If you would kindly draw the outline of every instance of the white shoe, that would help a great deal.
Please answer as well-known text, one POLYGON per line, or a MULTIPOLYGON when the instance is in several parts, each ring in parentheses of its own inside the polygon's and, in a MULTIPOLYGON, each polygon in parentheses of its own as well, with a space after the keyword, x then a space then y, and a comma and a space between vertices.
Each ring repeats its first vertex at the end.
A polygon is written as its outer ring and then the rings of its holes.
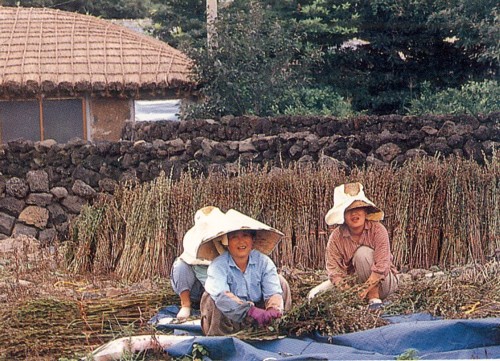
POLYGON ((190 316, 191 312, 191 308, 189 307, 181 307, 177 315, 177 319, 186 319, 190 316))
POLYGON ((369 300, 368 304, 368 308, 372 310, 376 310, 382 308, 383 304, 381 299, 377 298, 373 298, 369 300))

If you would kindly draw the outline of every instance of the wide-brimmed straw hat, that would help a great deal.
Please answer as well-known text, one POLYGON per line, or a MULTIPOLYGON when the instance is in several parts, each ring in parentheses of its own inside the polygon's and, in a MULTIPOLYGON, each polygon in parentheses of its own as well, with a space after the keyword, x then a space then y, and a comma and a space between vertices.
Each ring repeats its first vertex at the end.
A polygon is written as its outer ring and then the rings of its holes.
POLYGON ((184 252, 179 257, 189 264, 207 264, 224 251, 223 245, 228 245, 227 234, 234 231, 245 230, 251 230, 255 231, 255 235, 253 248, 267 255, 271 253, 283 235, 283 233, 269 226, 235 210, 231 209, 224 213, 218 208, 213 206, 208 206, 202 208, 195 213, 195 225, 190 229, 186 233, 183 240, 184 252))
POLYGON ((361 183, 357 182, 353 183, 349 183, 341 185, 335 188, 334 193, 334 206, 326 213, 325 220, 328 225, 342 224, 345 222, 344 217, 344 212, 347 210, 357 208, 366 208, 367 214, 366 219, 374 221, 379 221, 384 219, 384 212, 380 209, 371 201, 366 197, 361 183))

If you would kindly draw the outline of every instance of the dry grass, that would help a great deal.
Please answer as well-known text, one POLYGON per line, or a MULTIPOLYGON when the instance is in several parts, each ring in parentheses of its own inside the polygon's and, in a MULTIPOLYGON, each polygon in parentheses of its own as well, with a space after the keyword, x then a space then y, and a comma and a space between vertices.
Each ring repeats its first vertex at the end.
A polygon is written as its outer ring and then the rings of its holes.
MULTIPOLYGON (((98 346, 110 340, 124 336, 155 332, 146 322, 163 306, 178 303, 178 297, 173 293, 167 279, 129 283, 119 278, 102 277, 92 274, 86 276, 67 273, 58 252, 49 252, 45 249, 32 250, 28 244, 19 253, 10 255, 8 266, 3 269, 0 285, 0 294, 6 296, 0 311, 0 360, 57 360, 61 357, 71 358, 82 357, 98 346)), ((472 265, 448 271, 441 277, 428 278, 424 277, 403 284, 383 312, 391 314, 401 314, 425 311, 446 318, 476 318, 500 316, 500 263, 490 262, 483 265, 472 265)), ((272 332, 268 330, 257 332, 250 330, 237 336, 243 339, 270 339, 286 335, 302 335, 316 330, 324 335, 333 335, 379 327, 387 323, 378 312, 367 312, 366 305, 356 296, 357 288, 342 292, 321 294, 310 303, 305 300, 307 292, 325 278, 324 271, 309 271, 288 268, 281 270, 291 285, 294 307, 275 327, 272 332)))
POLYGON ((416 159, 398 168, 393 167, 356 169, 348 175, 337 169, 293 165, 286 169, 241 169, 236 177, 214 174, 204 178, 194 178, 185 173, 177 182, 163 175, 151 183, 139 185, 125 185, 118 190, 114 198, 101 200, 83 211, 73 227, 74 248, 70 256, 73 260, 70 267, 76 272, 113 272, 130 281, 167 276, 175 255, 180 252, 184 233, 193 225, 193 216, 197 209, 207 205, 215 205, 224 210, 234 208, 284 232, 285 236, 271 256, 278 266, 311 269, 323 268, 324 251, 330 231, 324 223, 324 216, 333 203, 334 186, 350 181, 359 181, 364 184, 367 196, 386 212, 384 223, 388 229, 397 267, 427 268, 433 265, 446 267, 474 262, 484 263, 500 246, 499 199, 499 187, 500 159, 496 156, 484 166, 463 159, 416 159))

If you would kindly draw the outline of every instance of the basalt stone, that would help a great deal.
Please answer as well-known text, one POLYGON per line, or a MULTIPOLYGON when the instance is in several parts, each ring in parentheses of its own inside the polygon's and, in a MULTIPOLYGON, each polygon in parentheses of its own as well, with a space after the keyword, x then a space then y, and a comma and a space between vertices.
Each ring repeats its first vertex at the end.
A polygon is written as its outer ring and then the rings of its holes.
POLYGON ((29 152, 34 149, 34 142, 30 140, 19 138, 20 139, 15 139, 8 142, 9 149, 13 152, 21 153, 25 153, 29 152))
POLYGON ((49 212, 49 220, 52 224, 57 225, 65 222, 68 220, 68 216, 62 206, 56 203, 54 203, 48 206, 47 207, 47 208, 49 212))
POLYGON ((18 220, 25 224, 34 226, 40 229, 44 228, 47 224, 49 217, 49 213, 47 209, 42 207, 34 206, 28 206, 20 213, 18 220))
POLYGON ((372 155, 370 155, 366 157, 366 164, 372 167, 382 168, 388 166, 388 164, 381 160, 377 158, 372 155))
POLYGON ((52 194, 48 193, 30 193, 26 199, 26 204, 40 206, 40 207, 44 207, 48 205, 52 202, 53 196, 52 194))
POLYGON ((16 236, 23 235, 35 238, 37 238, 38 234, 38 229, 34 227, 21 223, 16 223, 14 227, 12 232, 12 236, 16 236))
POLYGON ((400 153, 401 155, 401 149, 397 144, 391 143, 381 145, 378 149, 377 147, 376 154, 377 154, 381 157, 383 161, 388 162, 388 163, 395 159, 400 153))
POLYGON ((303 165, 306 164, 313 164, 314 162, 314 158, 310 155, 305 155, 299 158, 298 163, 303 165))
POLYGON ((68 211, 75 214, 79 214, 81 210, 81 209, 87 202, 86 200, 81 198, 77 196, 69 195, 69 196, 63 199, 61 203, 68 211))
POLYGON ((428 155, 426 151, 422 149, 419 149, 415 148, 413 149, 408 149, 410 150, 406 151, 405 156, 407 159, 416 158, 420 158, 424 157, 428 155))
POLYGON ((50 190, 50 191, 52 195, 58 199, 63 199, 67 197, 68 196, 68 192, 66 188, 62 187, 55 187, 50 190))
POLYGON ((100 176, 97 172, 87 169, 80 165, 75 168, 75 169, 72 175, 73 179, 78 180, 80 180, 89 185, 92 187, 97 187, 98 185, 98 181, 99 181, 101 177, 100 176))
POLYGON ((452 148, 460 148, 463 146, 464 142, 464 137, 455 133, 447 138, 447 144, 452 148))
POLYGON ((469 134, 473 134, 474 130, 474 127, 470 124, 457 124, 455 128, 456 134, 464 136, 465 135, 469 134))
POLYGON ((438 132, 438 130, 430 126, 426 126, 428 125, 424 126, 420 129, 420 130, 426 134, 429 135, 436 135, 438 132))
POLYGON ((136 141, 133 145, 133 150, 138 152, 141 153, 149 153, 153 149, 153 145, 150 143, 143 140, 138 140, 140 141, 136 141))
POLYGON ((480 125, 473 133, 475 138, 480 141, 484 141, 488 140, 491 135, 491 132, 489 128, 484 125, 480 125))
POLYGON ((288 152, 291 157, 291 159, 296 160, 298 160, 302 155, 303 148, 298 143, 291 146, 288 152))
POLYGON ((454 134, 456 134, 456 125, 454 122, 450 121, 445 121, 444 123, 439 130, 437 134, 438 137, 449 137, 454 134))
POLYGON ((257 152, 257 150, 253 144, 251 138, 249 138, 239 142, 239 146, 238 149, 240 153, 257 152))
POLYGON ((72 188, 72 192, 76 195, 86 199, 90 199, 94 198, 97 194, 97 192, 91 187, 87 184, 81 180, 76 180, 73 185, 72 188))
POLYGON ((335 158, 324 155, 321 155, 319 159, 318 160, 318 164, 319 164, 321 168, 328 169, 344 170, 349 168, 347 164, 343 161, 339 160, 335 158))
POLYGON ((209 158, 216 154, 215 153, 213 150, 214 150, 214 146, 217 142, 214 141, 209 139, 203 139, 203 140, 200 145, 203 157, 208 158, 209 158))
POLYGON ((481 144, 471 139, 466 142, 466 143, 463 148, 464 154, 465 157, 476 161, 481 163, 483 161, 483 157, 481 144))
POLYGON ((7 235, 11 235, 16 219, 16 218, 4 213, 0 212, 0 233, 7 235))
POLYGON ((381 143, 389 143, 397 141, 398 139, 396 134, 392 133, 386 129, 384 129, 379 135, 378 133, 378 138, 381 143))
POLYGON ((185 151, 186 147, 186 146, 183 140, 179 139, 173 139, 175 140, 170 140, 166 142, 166 148, 170 156, 171 155, 177 155, 181 154, 185 151))
POLYGON ((90 155, 83 160, 81 161, 82 166, 88 169, 98 172, 103 163, 104 159, 103 161, 103 157, 97 154, 92 154, 94 155, 90 155))
POLYGON ((6 196, 8 197, 1 198, 0 201, 0 211, 16 217, 19 215, 26 205, 24 201, 11 196, 6 196))
POLYGON ((429 154, 433 156, 437 154, 439 154, 443 156, 447 156, 451 154, 452 153, 452 149, 450 148, 446 142, 446 139, 437 139, 436 141, 428 145, 426 149, 429 154))
POLYGON ((114 179, 109 178, 105 178, 100 180, 99 181, 99 190, 105 192, 112 194, 113 194, 118 184, 114 179))
POLYGON ((5 192, 6 188, 6 181, 4 177, 0 175, 0 196, 3 196, 5 192))
POLYGON ((97 155, 98 154, 102 156, 106 156, 109 155, 112 149, 112 147, 113 143, 109 141, 103 140, 99 140, 94 143, 95 147, 95 151, 97 155))
POLYGON ((348 148, 346 152, 346 156, 345 160, 347 164, 360 166, 364 164, 365 164, 367 155, 360 150, 355 148, 348 148))
POLYGON ((36 170, 34 171, 30 171, 26 174, 26 178, 29 188, 31 192, 49 192, 49 177, 46 171, 42 170, 36 170))
POLYGON ((47 140, 40 141, 35 143, 35 149, 38 150, 43 151, 47 151, 52 147, 58 144, 57 143, 54 139, 45 139, 47 140))
POLYGON ((9 195, 20 199, 25 197, 28 193, 29 191, 29 187, 26 181, 17 177, 14 177, 6 181, 6 193, 9 195))

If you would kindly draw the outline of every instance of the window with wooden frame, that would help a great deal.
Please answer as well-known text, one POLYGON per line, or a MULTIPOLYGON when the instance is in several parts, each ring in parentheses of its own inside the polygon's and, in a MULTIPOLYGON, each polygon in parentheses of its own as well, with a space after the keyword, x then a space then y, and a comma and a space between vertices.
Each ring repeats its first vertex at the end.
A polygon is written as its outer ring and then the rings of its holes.
POLYGON ((1 143, 6 143, 11 140, 22 138, 35 141, 53 139, 59 143, 64 143, 75 137, 87 140, 86 106, 84 98, 74 98, 68 99, 52 98, 39 98, 41 99, 23 100, 0 101, 0 139, 1 143))

